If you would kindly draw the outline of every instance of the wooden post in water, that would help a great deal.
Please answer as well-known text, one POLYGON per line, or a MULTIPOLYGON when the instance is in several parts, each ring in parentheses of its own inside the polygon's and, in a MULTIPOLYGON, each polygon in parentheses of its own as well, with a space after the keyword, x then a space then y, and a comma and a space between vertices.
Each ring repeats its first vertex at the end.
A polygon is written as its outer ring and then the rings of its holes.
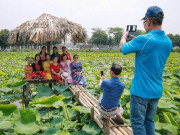
POLYGON ((50 41, 48 41, 47 44, 47 53, 50 54, 50 41))
POLYGON ((104 120, 103 126, 104 134, 106 135, 110 135, 110 117, 106 116, 103 116, 103 122, 104 120))

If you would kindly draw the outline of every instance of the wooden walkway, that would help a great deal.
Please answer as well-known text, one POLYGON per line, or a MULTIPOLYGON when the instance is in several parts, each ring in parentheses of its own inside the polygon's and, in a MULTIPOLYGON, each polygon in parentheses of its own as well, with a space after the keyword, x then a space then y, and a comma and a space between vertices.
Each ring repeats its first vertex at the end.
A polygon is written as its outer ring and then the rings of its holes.
MULTIPOLYGON (((128 125, 117 125, 110 117, 108 120, 109 122, 108 127, 105 121, 100 118, 100 113, 97 108, 98 102, 98 100, 92 96, 89 92, 82 87, 82 86, 73 85, 69 87, 71 91, 75 96, 77 101, 83 105, 85 107, 91 108, 91 116, 93 120, 94 120, 104 133, 106 135, 133 135, 133 133, 131 127, 128 125), (109 130, 110 133, 105 132, 108 130, 109 130), (107 129, 108 128, 109 128, 111 129, 107 129)), ((107 122, 107 119, 106 120, 107 122)))

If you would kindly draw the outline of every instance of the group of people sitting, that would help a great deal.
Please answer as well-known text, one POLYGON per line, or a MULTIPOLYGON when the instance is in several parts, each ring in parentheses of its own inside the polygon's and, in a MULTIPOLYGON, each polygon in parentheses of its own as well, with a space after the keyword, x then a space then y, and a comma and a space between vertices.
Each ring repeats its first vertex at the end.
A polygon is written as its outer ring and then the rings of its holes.
POLYGON ((46 53, 46 48, 44 45, 40 53, 35 55, 35 63, 32 64, 33 71, 32 74, 32 79, 38 79, 36 78, 45 79, 55 79, 56 81, 56 83, 60 83, 60 85, 65 85, 65 80, 64 82, 65 78, 68 84, 78 85, 82 85, 85 87, 87 84, 85 80, 85 76, 82 74, 83 70, 83 68, 81 62, 78 61, 79 56, 76 53, 73 57, 73 61, 72 61, 70 53, 68 53, 65 46, 62 47, 62 54, 59 54, 58 51, 57 47, 53 47, 53 54, 51 55, 46 53))

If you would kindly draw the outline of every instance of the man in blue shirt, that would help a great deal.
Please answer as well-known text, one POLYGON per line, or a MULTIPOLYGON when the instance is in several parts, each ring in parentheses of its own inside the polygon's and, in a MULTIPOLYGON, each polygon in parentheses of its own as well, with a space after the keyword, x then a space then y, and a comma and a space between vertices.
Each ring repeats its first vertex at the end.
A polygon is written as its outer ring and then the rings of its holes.
POLYGON ((130 106, 130 118, 133 131, 134 135, 155 135, 154 116, 155 116, 159 99, 162 97, 163 90, 162 83, 162 76, 164 67, 167 60, 171 52, 172 48, 172 44, 171 40, 167 37, 162 29, 162 23, 164 15, 162 9, 156 6, 153 6, 148 8, 144 18, 141 20, 144 20, 143 24, 144 28, 147 33, 146 35, 141 35, 136 37, 130 42, 126 43, 128 32, 124 32, 120 42, 120 51, 125 55, 131 53, 136 53, 135 62, 135 74, 132 82, 130 91, 131 95, 130 106))
POLYGON ((58 58, 58 63, 60 63, 60 53, 59 55, 58 50, 56 46, 54 46, 53 49, 53 54, 51 54, 51 60, 53 60, 55 56, 56 57, 58 58))
POLYGON ((114 116, 115 114, 120 121, 118 122, 122 122, 119 124, 123 124, 122 121, 121 114, 122 116, 123 111, 122 107, 119 107, 119 102, 120 98, 125 86, 125 84, 119 80, 118 76, 119 76, 122 70, 122 67, 120 65, 116 64, 113 63, 110 71, 111 79, 106 79, 106 76, 101 76, 100 82, 99 85, 100 89, 104 90, 103 95, 99 100, 99 104, 98 108, 99 112, 103 115, 110 116, 114 116))

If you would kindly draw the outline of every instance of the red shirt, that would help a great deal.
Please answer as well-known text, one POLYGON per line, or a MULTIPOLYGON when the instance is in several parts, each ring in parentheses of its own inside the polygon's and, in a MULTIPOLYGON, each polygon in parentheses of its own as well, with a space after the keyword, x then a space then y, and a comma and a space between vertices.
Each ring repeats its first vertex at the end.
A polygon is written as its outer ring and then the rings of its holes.
POLYGON ((53 69, 55 71, 53 72, 59 73, 61 68, 62 68, 60 64, 61 63, 57 63, 57 65, 54 65, 52 62, 50 65, 50 69, 53 69))
MULTIPOLYGON (((72 61, 70 53, 67 52, 66 54, 68 57, 68 61, 69 59, 72 63, 72 61)), ((63 54, 63 52, 60 56, 60 63, 62 61, 61 58, 63 54)))

